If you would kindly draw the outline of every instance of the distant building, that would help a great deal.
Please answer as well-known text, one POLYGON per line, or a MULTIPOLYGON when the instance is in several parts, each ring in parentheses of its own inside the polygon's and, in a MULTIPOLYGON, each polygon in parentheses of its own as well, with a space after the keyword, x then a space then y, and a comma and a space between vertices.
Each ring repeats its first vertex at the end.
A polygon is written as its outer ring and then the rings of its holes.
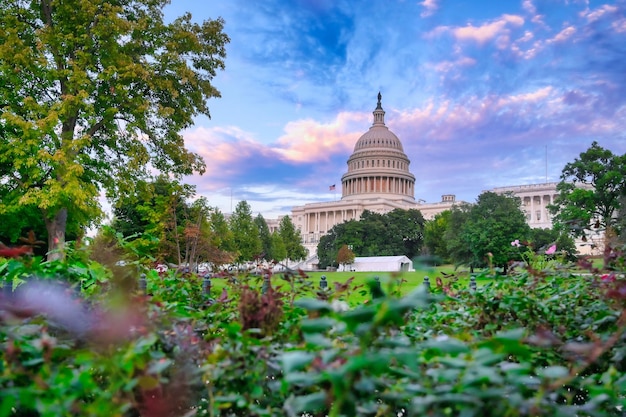
POLYGON ((353 219, 357 221, 365 210, 383 214, 396 209, 419 209, 427 220, 456 204, 455 196, 449 194, 442 196, 442 201, 435 203, 427 203, 422 200, 416 201, 414 195, 415 177, 409 170, 410 162, 398 137, 385 125, 384 118, 385 113, 381 104, 381 96, 379 92, 377 106, 373 112, 373 124, 357 141, 352 154, 347 161, 347 171, 342 178, 342 195, 341 200, 309 204, 293 207, 291 215, 293 223, 301 233, 304 245, 310 256, 315 255, 320 238, 326 234, 334 225, 353 219))
POLYGON ((554 200, 558 194, 556 187, 558 183, 553 182, 549 183, 499 187, 489 190, 490 191, 499 194, 511 193, 514 197, 519 197, 521 201, 521 207, 526 216, 527 223, 533 228, 552 228, 552 217, 547 207, 555 202, 554 200))
MULTIPOLYGON (((553 218, 548 208, 548 206, 553 204, 558 194, 557 187, 558 183, 554 182, 548 183, 524 185, 500 187, 488 190, 499 194, 511 193, 514 197, 519 197, 521 201, 521 209, 525 213, 527 222, 531 228, 540 228, 551 229, 553 225, 553 218)), ((601 231, 591 231, 585 240, 579 239, 575 240, 576 248, 580 254, 591 255, 597 255, 601 254, 604 247, 604 233, 601 231)), ((577 184, 578 187, 586 188, 590 188, 590 185, 582 184, 577 184)))
MULTIPOLYGON (((321 238, 331 230, 334 225, 350 220, 359 220, 364 210, 383 214, 396 209, 418 209, 427 220, 434 218, 436 214, 450 209, 457 204, 466 202, 457 201, 454 194, 443 194, 440 202, 428 203, 423 200, 414 200, 415 177, 410 171, 410 160, 404 152, 401 141, 385 124, 380 92, 377 105, 373 113, 373 125, 357 140, 352 154, 347 160, 347 171, 342 177, 340 200, 307 204, 293 207, 291 214, 292 221, 302 236, 302 242, 309 254, 309 259, 301 264, 315 267, 317 246, 321 238)), ((557 183, 549 183, 499 187, 489 190, 500 194, 509 193, 521 199, 521 207, 525 214, 529 226, 536 228, 552 228, 552 217, 547 207, 553 203, 558 193, 556 189, 557 183)), ((587 242, 577 241, 577 247, 581 253, 592 253, 593 248, 598 248, 602 239, 601 234, 596 234, 587 242)), ((331 189, 335 190, 335 185, 331 185, 331 189)))

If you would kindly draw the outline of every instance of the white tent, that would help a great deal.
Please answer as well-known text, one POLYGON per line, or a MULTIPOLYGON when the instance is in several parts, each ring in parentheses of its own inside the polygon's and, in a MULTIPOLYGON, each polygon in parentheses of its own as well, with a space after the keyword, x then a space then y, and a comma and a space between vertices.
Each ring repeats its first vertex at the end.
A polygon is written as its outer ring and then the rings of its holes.
POLYGON ((358 272, 387 272, 414 271, 413 264, 411 260, 406 256, 375 256, 373 257, 356 257, 354 261, 351 265, 346 265, 346 270, 350 270, 358 272))

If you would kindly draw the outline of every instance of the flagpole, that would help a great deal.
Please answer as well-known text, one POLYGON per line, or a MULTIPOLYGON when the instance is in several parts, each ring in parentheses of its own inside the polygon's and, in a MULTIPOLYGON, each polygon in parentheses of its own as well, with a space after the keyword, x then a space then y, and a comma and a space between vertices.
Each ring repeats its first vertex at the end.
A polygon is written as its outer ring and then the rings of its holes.
POLYGON ((548 145, 546 145, 546 185, 548 182, 548 145))

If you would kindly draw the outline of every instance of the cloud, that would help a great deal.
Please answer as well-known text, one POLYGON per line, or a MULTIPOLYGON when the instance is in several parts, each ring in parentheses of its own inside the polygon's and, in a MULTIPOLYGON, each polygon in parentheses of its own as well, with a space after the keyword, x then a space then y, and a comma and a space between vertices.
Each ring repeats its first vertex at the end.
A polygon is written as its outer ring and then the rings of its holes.
POLYGON ((425 10, 419 15, 422 17, 427 17, 433 15, 438 8, 438 0, 423 0, 423 1, 419 3, 425 10))
POLYGON ((448 72, 454 69, 460 69, 464 67, 468 67, 472 66, 476 64, 476 60, 472 58, 468 57, 461 57, 453 61, 444 61, 437 63, 434 67, 435 71, 440 72, 448 72))
POLYGON ((532 15, 535 15, 537 12, 537 10, 535 6, 532 1, 533 0, 523 0, 522 5, 523 9, 527 12, 532 15))
POLYGON ((521 16, 505 14, 498 19, 479 26, 475 26, 470 23, 465 26, 452 27, 446 26, 441 26, 435 29, 431 32, 431 36, 443 33, 449 33, 458 41, 471 41, 476 43, 482 45, 495 39, 508 38, 511 26, 516 27, 523 26, 524 20, 521 16))
POLYGON ((327 181, 336 182, 336 166, 345 162, 359 136, 366 130, 368 115, 364 113, 350 112, 341 112, 330 123, 322 123, 309 118, 287 122, 283 129, 284 133, 275 142, 263 143, 252 134, 234 126, 209 128, 197 127, 184 132, 186 147, 204 158, 207 168, 204 176, 195 178, 194 182, 201 192, 216 191, 234 183, 252 187, 288 181, 299 186, 310 186, 326 177, 327 181))
POLYGON ((276 152, 285 159, 296 163, 322 161, 328 161, 331 154, 339 152, 344 153, 350 151, 361 134, 357 131, 348 131, 356 126, 355 122, 363 123, 366 119, 365 115, 345 112, 340 112, 333 122, 326 124, 322 124, 311 119, 301 120, 290 122, 285 126, 285 134, 278 139, 276 143, 277 147, 276 152))
POLYGON ((573 26, 568 26, 562 30, 555 36, 551 39, 549 39, 545 42, 550 43, 562 43, 573 37, 573 36, 576 32, 576 28, 573 26))
POLYGON ((604 16, 608 14, 612 14, 618 12, 619 10, 618 6, 605 4, 598 8, 594 10, 587 9, 579 14, 588 20, 588 22, 592 22, 596 21, 600 19, 604 16))
POLYGON ((226 186, 239 191, 234 200, 245 197, 271 211, 308 201, 332 200, 327 185, 339 183, 357 138, 369 128, 377 91, 382 90, 386 124, 402 140, 417 181, 416 197, 432 201, 446 191, 475 198, 477 188, 545 180, 545 145, 549 146, 551 170, 557 170, 596 140, 615 151, 626 142, 626 20, 623 0, 590 8, 588 3, 577 1, 540 2, 533 0, 494 3, 481 9, 468 2, 450 7, 440 1, 425 0, 392 2, 373 13, 369 7, 356 7, 344 0, 298 0, 287 3, 271 0, 252 5, 235 0, 231 16, 225 16, 232 42, 226 71, 239 88, 235 91, 220 87, 225 98, 212 105, 211 127, 184 132, 187 143, 207 160, 207 175, 192 179, 207 193, 223 194, 226 186), (231 107, 217 107, 228 100, 231 107))

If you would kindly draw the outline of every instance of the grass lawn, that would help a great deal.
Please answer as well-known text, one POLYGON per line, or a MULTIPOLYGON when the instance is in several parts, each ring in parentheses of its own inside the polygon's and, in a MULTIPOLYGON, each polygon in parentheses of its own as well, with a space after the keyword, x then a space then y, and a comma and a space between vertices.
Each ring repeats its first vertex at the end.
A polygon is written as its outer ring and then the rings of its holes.
MULTIPOLYGON (((424 277, 428 276, 432 287, 436 284, 436 278, 441 277, 445 282, 454 276, 461 288, 468 288, 470 280, 469 268, 459 268, 456 272, 453 265, 444 265, 435 267, 422 269, 410 272, 329 272, 325 271, 305 272, 312 283, 312 287, 317 291, 322 276, 326 276, 329 289, 334 290, 335 283, 340 284, 346 283, 350 278, 354 277, 350 287, 355 289, 340 298, 353 305, 361 303, 371 298, 368 288, 367 283, 376 277, 380 279, 382 290, 388 292, 398 289, 402 295, 409 293, 424 282, 424 277)), ((213 278, 212 283, 212 293, 216 296, 227 285, 225 278, 213 278)), ((288 284, 282 278, 282 273, 277 273, 272 276, 272 285, 276 288, 280 288, 284 291, 288 289, 288 284)), ((241 278, 241 282, 260 287, 263 279, 257 275, 245 278, 241 278)), ((482 278, 478 276, 477 281, 478 286, 491 282, 493 278, 482 278)), ((303 296, 314 296, 312 292, 303 296)))

